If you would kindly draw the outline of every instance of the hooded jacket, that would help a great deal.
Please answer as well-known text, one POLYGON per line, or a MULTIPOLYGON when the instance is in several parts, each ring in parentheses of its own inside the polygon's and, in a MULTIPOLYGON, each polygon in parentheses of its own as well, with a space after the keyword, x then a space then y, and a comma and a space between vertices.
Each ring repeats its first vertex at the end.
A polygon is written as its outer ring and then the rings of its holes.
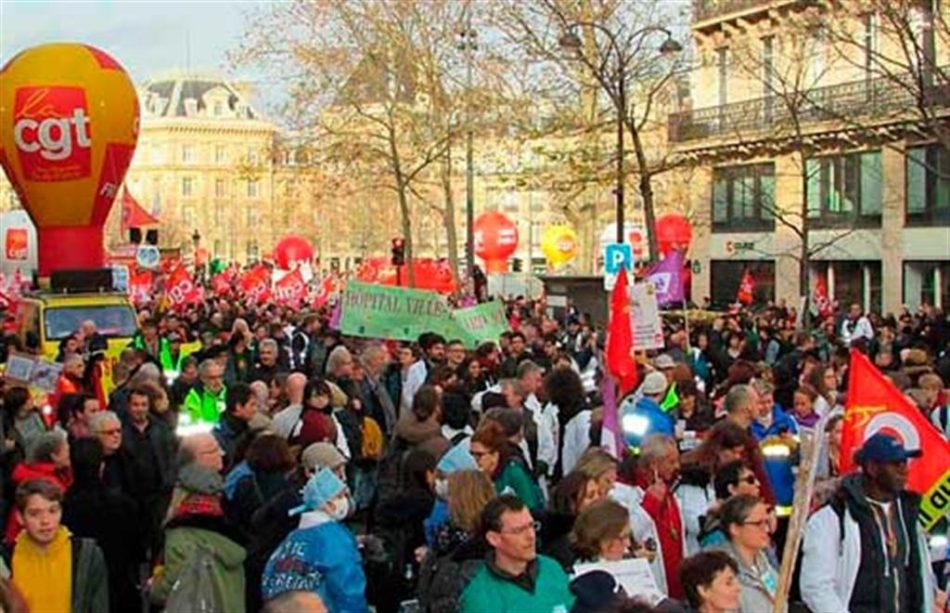
MULTIPOLYGON (((881 560, 883 544, 879 539, 867 543, 862 537, 859 522, 873 521, 864 488, 864 477, 860 473, 844 477, 841 485, 830 503, 822 507, 811 516, 806 527, 802 548, 801 593, 803 601, 811 610, 832 613, 848 612, 857 583, 861 563, 864 556, 873 556, 881 560)), ((912 492, 903 491, 895 500, 900 511, 902 528, 906 530, 911 559, 909 575, 912 611, 932 611, 936 586, 929 557, 929 549, 917 520, 920 497, 912 492)))
MULTIPOLYGON (((167 599, 179 577, 201 549, 210 553, 213 561, 212 572, 217 593, 221 596, 224 611, 241 613, 245 610, 245 575, 243 565, 246 555, 239 533, 226 522, 220 508, 215 512, 210 509, 205 512, 192 511, 183 513, 180 506, 166 525, 164 557, 164 570, 158 575, 149 594, 153 603, 162 603, 167 599)), ((189 495, 220 496, 223 483, 219 474, 195 464, 182 467, 173 501, 182 498, 187 501, 189 495)))

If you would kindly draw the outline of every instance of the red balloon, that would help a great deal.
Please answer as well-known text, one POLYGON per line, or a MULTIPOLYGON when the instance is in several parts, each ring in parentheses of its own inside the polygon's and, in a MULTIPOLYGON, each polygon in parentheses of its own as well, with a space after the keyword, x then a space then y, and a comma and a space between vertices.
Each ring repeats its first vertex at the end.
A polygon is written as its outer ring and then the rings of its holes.
POLYGON ((474 232, 475 243, 474 247, 476 255, 484 260, 488 271, 492 273, 507 271, 507 260, 516 251, 518 244, 518 230, 516 225, 505 215, 497 211, 489 211, 484 213, 475 221, 474 232))
POLYGON ((672 213, 664 215, 658 218, 656 222, 657 244, 659 250, 663 256, 675 249, 684 251, 688 249, 692 240, 692 230, 690 222, 684 215, 672 213))
POLYGON ((289 235, 282 238, 275 247, 274 251, 274 255, 277 266, 281 269, 286 270, 292 269, 296 265, 312 262, 314 255, 314 251, 311 243, 307 239, 297 235, 289 235))

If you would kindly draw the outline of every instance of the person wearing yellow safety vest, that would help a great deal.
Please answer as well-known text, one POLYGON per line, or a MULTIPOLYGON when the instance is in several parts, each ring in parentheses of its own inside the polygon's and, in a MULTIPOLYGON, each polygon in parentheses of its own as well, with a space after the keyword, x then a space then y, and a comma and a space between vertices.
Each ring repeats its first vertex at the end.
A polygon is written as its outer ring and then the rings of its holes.
POLYGON ((149 319, 143 323, 141 331, 135 335, 131 344, 133 348, 143 352, 155 361, 159 361, 162 353, 166 351, 169 343, 166 339, 159 336, 158 331, 158 326, 154 320, 149 319))
POLYGON ((217 424, 226 405, 226 388, 224 384, 224 368, 218 363, 212 360, 204 360, 199 367, 199 382, 187 395, 179 417, 179 430, 203 426, 210 427, 217 424))
POLYGON ((171 382, 176 379, 183 368, 183 363, 188 354, 182 350, 182 340, 179 332, 170 332, 162 342, 159 354, 159 361, 167 380, 171 382))

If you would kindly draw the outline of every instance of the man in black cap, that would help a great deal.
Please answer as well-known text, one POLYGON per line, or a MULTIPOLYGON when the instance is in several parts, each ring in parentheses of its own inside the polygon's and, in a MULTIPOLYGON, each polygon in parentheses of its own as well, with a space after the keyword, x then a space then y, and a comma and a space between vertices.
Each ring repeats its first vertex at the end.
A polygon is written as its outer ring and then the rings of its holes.
POLYGON ((849 611, 853 613, 896 613, 906 611, 932 611, 937 592, 929 559, 929 552, 918 519, 920 496, 905 489, 908 476, 908 460, 922 456, 922 450, 908 450, 893 436, 880 432, 869 437, 854 457, 861 471, 845 477, 831 501, 809 518, 804 538, 801 568, 801 593, 806 605, 813 611, 849 611))

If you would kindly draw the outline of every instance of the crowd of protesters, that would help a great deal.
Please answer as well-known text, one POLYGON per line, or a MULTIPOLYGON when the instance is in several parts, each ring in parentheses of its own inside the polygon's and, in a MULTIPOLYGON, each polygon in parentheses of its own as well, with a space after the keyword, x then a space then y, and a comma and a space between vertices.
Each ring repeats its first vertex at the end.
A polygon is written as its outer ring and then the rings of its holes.
POLYGON ((428 332, 412 342, 346 337, 328 325, 329 312, 302 313, 279 305, 212 299, 178 313, 142 310, 139 335, 116 362, 107 399, 95 390, 88 375, 99 343, 94 325, 85 325, 62 343, 63 372, 47 414, 27 389, 7 383, 2 396, 2 511, 6 524, 0 600, 7 611, 131 611, 149 607, 194 611, 199 598, 220 611, 684 611, 757 613, 773 609, 794 495, 800 432, 810 429, 827 440, 790 602, 811 611, 891 612, 944 610, 946 551, 934 553, 917 523, 919 496, 906 491, 907 461, 918 453, 885 434, 873 435, 857 453, 858 471, 844 476, 837 471, 850 348, 865 352, 945 436, 950 435, 946 381, 950 381, 950 329, 944 315, 932 306, 883 318, 855 306, 833 313, 807 332, 794 312, 778 306, 710 316, 707 322, 667 320, 665 349, 638 353, 640 385, 617 405, 624 446, 619 460, 600 445, 604 439, 604 323, 570 309, 556 316, 540 301, 513 299, 506 303, 512 330, 475 348, 428 332), (657 589, 627 593, 617 564, 632 558, 646 561, 657 589))

